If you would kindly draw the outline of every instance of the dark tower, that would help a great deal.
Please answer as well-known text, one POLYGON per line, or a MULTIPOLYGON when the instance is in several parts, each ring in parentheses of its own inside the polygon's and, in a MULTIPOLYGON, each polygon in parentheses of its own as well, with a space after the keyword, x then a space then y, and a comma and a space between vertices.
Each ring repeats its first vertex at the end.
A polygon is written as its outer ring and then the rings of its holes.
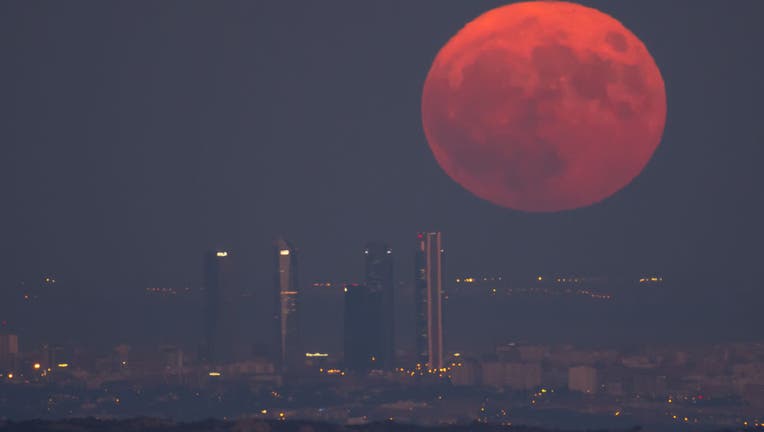
POLYGON ((365 285, 357 284, 347 284, 344 289, 344 368, 350 371, 364 373, 372 369, 371 357, 372 357, 370 332, 368 311, 369 307, 369 292, 365 285))
POLYGON ((372 369, 393 370, 395 360, 394 337, 394 294, 393 261, 392 251, 387 244, 379 242, 368 242, 364 250, 365 262, 364 280, 368 297, 367 302, 367 315, 370 343, 370 355, 372 369))
POLYGON ((204 255, 204 269, 203 284, 205 292, 205 326, 204 357, 206 361, 212 364, 220 364, 235 361, 234 357, 237 350, 235 342, 238 331, 237 324, 235 320, 235 312, 236 300, 231 277, 230 259, 228 251, 210 251, 204 255))

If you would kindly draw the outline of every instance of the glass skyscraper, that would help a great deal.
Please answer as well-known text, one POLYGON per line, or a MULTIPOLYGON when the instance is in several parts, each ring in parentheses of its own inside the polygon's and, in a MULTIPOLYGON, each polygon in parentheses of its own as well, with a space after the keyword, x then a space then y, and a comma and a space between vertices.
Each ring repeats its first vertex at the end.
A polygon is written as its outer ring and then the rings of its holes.
POLYGON ((288 242, 282 238, 276 240, 274 249, 276 273, 275 278, 276 302, 274 314, 274 320, 276 331, 276 362, 280 369, 284 370, 298 366, 301 359, 298 329, 298 306, 299 294, 298 265, 298 254, 296 249, 288 242))
POLYGON ((415 290, 416 316, 416 345, 418 361, 422 366, 428 369, 440 369, 444 367, 443 360, 442 292, 443 275, 442 258, 443 254, 442 241, 442 236, 440 232, 422 232, 417 234, 417 247, 415 255, 415 290))

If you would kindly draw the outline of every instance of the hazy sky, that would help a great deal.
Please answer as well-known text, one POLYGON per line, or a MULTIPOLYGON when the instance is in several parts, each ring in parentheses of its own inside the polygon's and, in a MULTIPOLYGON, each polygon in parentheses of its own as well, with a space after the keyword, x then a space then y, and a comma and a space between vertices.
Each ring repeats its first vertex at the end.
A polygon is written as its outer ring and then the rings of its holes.
POLYGON ((468 194, 439 168, 427 146, 421 126, 420 101, 424 79, 439 48, 471 18, 506 2, 449 0, 321 1, 54 1, 10 0, 0 2, 0 263, 0 280, 6 283, 49 271, 98 290, 126 290, 200 283, 202 252, 211 247, 228 247, 258 285, 267 285, 272 276, 270 242, 281 232, 302 250, 303 280, 353 278, 361 273, 361 248, 367 239, 388 240, 396 253, 398 279, 409 279, 412 273, 411 252, 417 230, 443 230, 450 272, 524 273, 529 272, 656 272, 681 275, 704 273, 736 276, 732 287, 755 282, 762 254, 764 125, 762 109, 764 66, 760 1, 583 1, 617 18, 645 42, 663 73, 667 88, 668 116, 664 139, 643 174, 617 195, 594 207, 556 214, 526 214, 497 207, 468 194))

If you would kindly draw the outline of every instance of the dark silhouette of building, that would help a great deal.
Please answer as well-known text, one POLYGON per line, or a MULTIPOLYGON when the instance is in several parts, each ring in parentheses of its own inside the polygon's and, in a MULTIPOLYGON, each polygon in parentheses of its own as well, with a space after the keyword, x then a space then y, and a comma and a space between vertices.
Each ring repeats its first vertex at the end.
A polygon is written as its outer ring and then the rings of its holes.
POLYGON ((344 364, 345 370, 364 373, 370 371, 373 367, 373 354, 371 333, 373 332, 369 315, 370 295, 368 288, 362 284, 347 284, 344 288, 344 364))
POLYGON ((387 244, 379 242, 368 242, 364 250, 365 263, 364 280, 368 296, 366 318, 370 341, 370 350, 369 357, 372 362, 372 369, 393 370, 395 360, 394 337, 394 294, 393 261, 392 251, 387 244))
POLYGON ((417 249, 415 255, 415 290, 416 316, 416 346, 419 363, 429 369, 440 369, 444 367, 443 356, 442 295, 443 269, 442 264, 442 236, 440 232, 422 232, 417 234, 417 249))
POLYGON ((274 316, 276 332, 276 363, 282 371, 297 366, 302 359, 298 331, 299 280, 298 275, 298 254, 296 249, 288 242, 282 238, 278 238, 275 243, 274 253, 275 259, 275 280, 276 302, 274 316))
POLYGON ((231 272, 230 256, 228 252, 220 250, 207 252, 204 257, 204 276, 203 284, 205 292, 205 340, 203 354, 206 361, 212 364, 222 364, 234 361, 240 347, 237 346, 238 324, 236 320, 236 293, 234 289, 231 272))

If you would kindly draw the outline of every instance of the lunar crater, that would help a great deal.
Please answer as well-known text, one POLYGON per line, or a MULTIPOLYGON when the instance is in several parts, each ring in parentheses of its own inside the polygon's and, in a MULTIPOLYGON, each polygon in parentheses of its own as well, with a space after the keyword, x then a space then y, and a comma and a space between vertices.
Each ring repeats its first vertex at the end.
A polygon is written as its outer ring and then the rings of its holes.
POLYGON ((608 45, 616 51, 622 53, 626 52, 628 49, 628 43, 626 37, 622 33, 611 31, 606 34, 605 40, 608 45))

